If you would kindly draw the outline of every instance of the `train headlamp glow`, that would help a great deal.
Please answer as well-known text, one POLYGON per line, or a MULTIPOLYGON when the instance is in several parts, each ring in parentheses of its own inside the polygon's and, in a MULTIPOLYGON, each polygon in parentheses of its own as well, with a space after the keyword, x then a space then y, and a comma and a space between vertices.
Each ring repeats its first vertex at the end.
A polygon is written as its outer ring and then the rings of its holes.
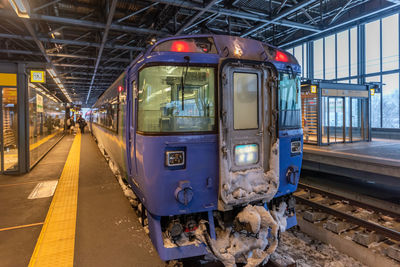
POLYGON ((185 163, 185 152, 183 151, 167 151, 166 154, 166 166, 170 167, 179 166, 183 166, 185 163))
POLYGON ((259 156, 259 148, 257 144, 249 144, 247 145, 239 145, 235 146, 234 152, 235 158, 235 162, 237 166, 241 166, 255 164, 258 162, 259 156))
POLYGON ((291 153, 294 154, 301 153, 301 141, 292 141, 291 144, 291 153))

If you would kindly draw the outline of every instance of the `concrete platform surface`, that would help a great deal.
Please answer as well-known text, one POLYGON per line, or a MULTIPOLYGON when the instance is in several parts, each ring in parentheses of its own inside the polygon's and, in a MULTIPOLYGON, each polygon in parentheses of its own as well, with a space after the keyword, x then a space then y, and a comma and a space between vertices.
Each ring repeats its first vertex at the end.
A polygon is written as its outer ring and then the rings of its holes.
MULTIPOLYGON (((73 261, 73 266, 136 266, 140 267, 153 266, 165 266, 165 263, 161 261, 150 240, 141 226, 136 215, 125 196, 93 139, 89 134, 83 134, 81 140, 79 170, 79 178, 74 252, 73 261)), ((39 182, 59 179, 70 151, 74 136, 65 136, 30 173, 19 176, 0 176, 0 266, 28 266, 34 251, 40 242, 39 235, 43 235, 42 227, 47 220, 49 206, 54 204, 54 197, 47 197, 35 199, 27 199, 39 182)))
POLYGON ((0 175, 0 266, 8 266, 13 267, 24 266, 28 266, 29 262, 48 210, 52 197, 32 199, 28 199, 28 197, 37 184, 40 182, 59 179, 74 137, 68 136, 63 138, 42 160, 31 172, 20 176, 12 175, 0 175))
POLYGON ((115 267, 120 266, 136 266, 140 267, 149 266, 164 266, 153 246, 149 238, 142 228, 134 211, 130 206, 129 202, 124 195, 119 185, 93 139, 89 134, 82 135, 78 204, 77 226, 76 237, 74 266, 111 266, 115 267))
POLYGON ((304 145, 303 168, 309 170, 326 172, 331 173, 337 171, 338 167, 349 170, 354 170, 354 175, 353 173, 354 178, 371 174, 375 174, 395 178, 400 178, 400 140, 395 140, 375 139, 371 142, 363 142, 344 144, 337 144, 326 146, 322 146, 304 145), (357 172, 362 172, 359 174, 355 174, 357 172))

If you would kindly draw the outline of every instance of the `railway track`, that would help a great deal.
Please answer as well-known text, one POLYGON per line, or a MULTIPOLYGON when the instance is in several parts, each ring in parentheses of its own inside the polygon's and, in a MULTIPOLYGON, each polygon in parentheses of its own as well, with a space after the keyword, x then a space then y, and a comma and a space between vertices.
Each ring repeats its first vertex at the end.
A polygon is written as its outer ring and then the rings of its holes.
POLYGON ((298 190, 294 195, 298 204, 297 206, 298 218, 309 223, 308 226, 313 225, 341 236, 347 240, 351 240, 365 248, 367 248, 381 256, 388 257, 393 260, 395 264, 400 266, 400 209, 393 208, 389 205, 383 205, 379 200, 375 204, 370 198, 367 202, 360 199, 355 199, 327 190, 301 183, 298 190))

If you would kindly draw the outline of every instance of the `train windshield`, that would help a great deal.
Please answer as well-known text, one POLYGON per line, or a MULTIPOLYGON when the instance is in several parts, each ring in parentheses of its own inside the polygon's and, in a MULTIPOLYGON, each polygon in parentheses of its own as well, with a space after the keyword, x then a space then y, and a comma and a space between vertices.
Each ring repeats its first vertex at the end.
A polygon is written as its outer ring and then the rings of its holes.
POLYGON ((280 129, 297 128, 301 128, 301 103, 300 99, 301 95, 300 90, 300 77, 291 73, 280 73, 279 78, 279 99, 280 121, 279 125, 280 129))
POLYGON ((142 132, 157 133, 188 132, 206 132, 215 131, 215 69, 207 67, 179 66, 154 66, 143 69, 139 75, 139 80, 138 131, 142 132))

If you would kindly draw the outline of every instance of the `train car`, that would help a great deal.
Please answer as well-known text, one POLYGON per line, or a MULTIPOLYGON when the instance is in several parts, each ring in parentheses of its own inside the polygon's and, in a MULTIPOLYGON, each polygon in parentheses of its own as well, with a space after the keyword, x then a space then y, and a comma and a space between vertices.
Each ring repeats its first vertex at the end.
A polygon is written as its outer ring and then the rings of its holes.
POLYGON ((211 253, 228 266, 236 261, 258 263, 265 261, 276 246, 279 232, 296 225, 294 202, 291 193, 296 190, 301 168, 302 154, 302 141, 300 87, 300 66, 294 57, 285 51, 259 41, 230 36, 216 35, 191 35, 161 39, 138 56, 118 79, 97 101, 90 113, 90 128, 101 148, 105 150, 131 187, 138 199, 143 223, 147 222, 150 237, 161 258, 167 260, 198 256, 211 253))

